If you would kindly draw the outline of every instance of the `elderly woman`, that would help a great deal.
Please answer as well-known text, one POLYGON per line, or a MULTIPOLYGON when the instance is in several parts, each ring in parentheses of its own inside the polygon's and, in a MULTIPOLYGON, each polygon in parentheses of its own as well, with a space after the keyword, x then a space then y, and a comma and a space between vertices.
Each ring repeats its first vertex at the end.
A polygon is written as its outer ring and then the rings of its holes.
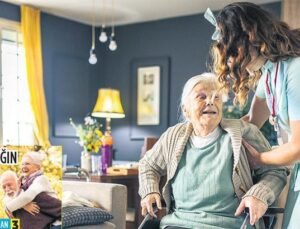
MULTIPOLYGON (((160 221, 160 228, 240 228, 243 221, 241 214, 245 207, 250 208, 250 223, 258 228, 264 228, 263 222, 258 220, 264 215, 267 208, 276 200, 286 183, 287 169, 278 167, 264 166, 253 168, 249 165, 245 149, 242 144, 242 138, 260 152, 269 150, 270 146, 259 130, 253 125, 240 120, 222 119, 222 93, 216 77, 210 73, 204 73, 188 80, 184 87, 181 100, 181 108, 186 121, 169 128, 160 138, 153 148, 147 152, 140 162, 139 171, 139 177, 142 212, 143 216, 148 212, 151 216, 156 217, 151 204, 155 203, 161 209, 161 195, 159 189, 159 183, 161 176, 167 175, 167 180, 162 192, 162 196, 166 203, 168 214, 160 221)), ((148 228, 154 228, 153 224, 148 228)))

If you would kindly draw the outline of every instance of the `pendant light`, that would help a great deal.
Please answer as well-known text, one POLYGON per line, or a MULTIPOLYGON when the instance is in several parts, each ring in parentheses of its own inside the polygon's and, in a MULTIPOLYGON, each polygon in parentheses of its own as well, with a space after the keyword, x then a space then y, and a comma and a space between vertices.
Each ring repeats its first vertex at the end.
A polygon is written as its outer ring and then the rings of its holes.
POLYGON ((102 3, 102 23, 101 30, 100 34, 99 39, 100 42, 105 43, 108 39, 107 32, 106 34, 105 27, 106 13, 105 4, 105 0, 103 0, 102 3))
MULTIPOLYGON (((93 13, 92 30, 92 45, 90 51, 89 63, 93 65, 97 63, 97 59, 95 51, 95 12, 93 13)), ((93 1, 93 11, 95 8, 95 4, 94 4, 95 2, 93 1)))
MULTIPOLYGON (((111 51, 115 51, 117 48, 117 44, 115 38, 115 32, 114 17, 112 12, 111 21, 112 19, 112 27, 110 39, 109 48, 111 51)), ((112 0, 112 11, 113 13, 114 11, 114 0, 112 0)))

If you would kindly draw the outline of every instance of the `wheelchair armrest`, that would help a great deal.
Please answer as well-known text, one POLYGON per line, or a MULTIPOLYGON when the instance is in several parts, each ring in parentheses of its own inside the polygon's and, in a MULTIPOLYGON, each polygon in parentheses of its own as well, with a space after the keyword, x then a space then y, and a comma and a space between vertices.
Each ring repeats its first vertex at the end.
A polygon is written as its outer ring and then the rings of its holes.
MULTIPOLYGON (((284 212, 284 208, 273 207, 269 207, 266 212, 263 216, 270 216, 278 214, 283 214, 284 212)), ((244 213, 250 214, 249 213, 249 208, 245 208, 244 213)))
POLYGON ((284 212, 284 208, 274 207, 269 207, 266 212, 265 215, 266 216, 274 215, 279 214, 283 214, 284 212))
MULTIPOLYGON (((269 207, 265 213, 264 216, 272 216, 278 214, 283 214, 284 212, 284 208, 274 207, 269 207)), ((244 213, 250 214, 249 213, 249 209, 247 206, 244 211, 244 213)))
MULTIPOLYGON (((280 214, 284 213, 284 209, 283 208, 275 207, 269 207, 266 212, 262 217, 264 221, 266 228, 272 228, 276 221, 276 217, 275 216, 276 214, 280 214)), ((250 212, 249 214, 249 209, 250 208, 246 207, 243 212, 245 214, 245 218, 243 223, 241 227, 241 228, 245 228, 245 227, 249 222, 250 212)))

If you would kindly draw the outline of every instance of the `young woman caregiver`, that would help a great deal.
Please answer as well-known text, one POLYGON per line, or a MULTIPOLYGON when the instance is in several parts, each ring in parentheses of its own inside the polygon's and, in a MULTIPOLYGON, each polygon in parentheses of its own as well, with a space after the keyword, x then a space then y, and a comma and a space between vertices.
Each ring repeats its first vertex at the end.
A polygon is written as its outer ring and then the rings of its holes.
POLYGON ((268 152, 262 154, 253 152, 252 156, 255 162, 270 165, 293 165, 291 180, 288 197, 285 209, 283 228, 293 229, 300 228, 300 197, 299 193, 300 187, 300 29, 292 29, 285 23, 277 19, 259 6, 252 3, 243 2, 230 4, 224 7, 215 18, 209 8, 205 14, 205 18, 211 22, 216 28, 212 37, 215 41, 212 48, 213 64, 214 70, 218 76, 220 82, 228 89, 232 89, 235 94, 235 102, 244 105, 247 100, 249 90, 257 86, 249 114, 244 118, 260 128, 268 119, 278 134, 278 142, 280 146, 268 152))

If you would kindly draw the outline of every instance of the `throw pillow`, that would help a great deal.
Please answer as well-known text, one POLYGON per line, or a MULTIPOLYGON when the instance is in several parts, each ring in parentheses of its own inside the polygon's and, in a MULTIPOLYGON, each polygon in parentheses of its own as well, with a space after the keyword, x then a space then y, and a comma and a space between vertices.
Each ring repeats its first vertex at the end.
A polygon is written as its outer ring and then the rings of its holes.
POLYGON ((112 215, 106 211, 102 209, 89 207, 74 206, 70 206, 68 207, 64 207, 62 210, 62 220, 63 228, 65 228, 78 225, 95 225, 100 224, 106 221, 113 219, 112 215))

